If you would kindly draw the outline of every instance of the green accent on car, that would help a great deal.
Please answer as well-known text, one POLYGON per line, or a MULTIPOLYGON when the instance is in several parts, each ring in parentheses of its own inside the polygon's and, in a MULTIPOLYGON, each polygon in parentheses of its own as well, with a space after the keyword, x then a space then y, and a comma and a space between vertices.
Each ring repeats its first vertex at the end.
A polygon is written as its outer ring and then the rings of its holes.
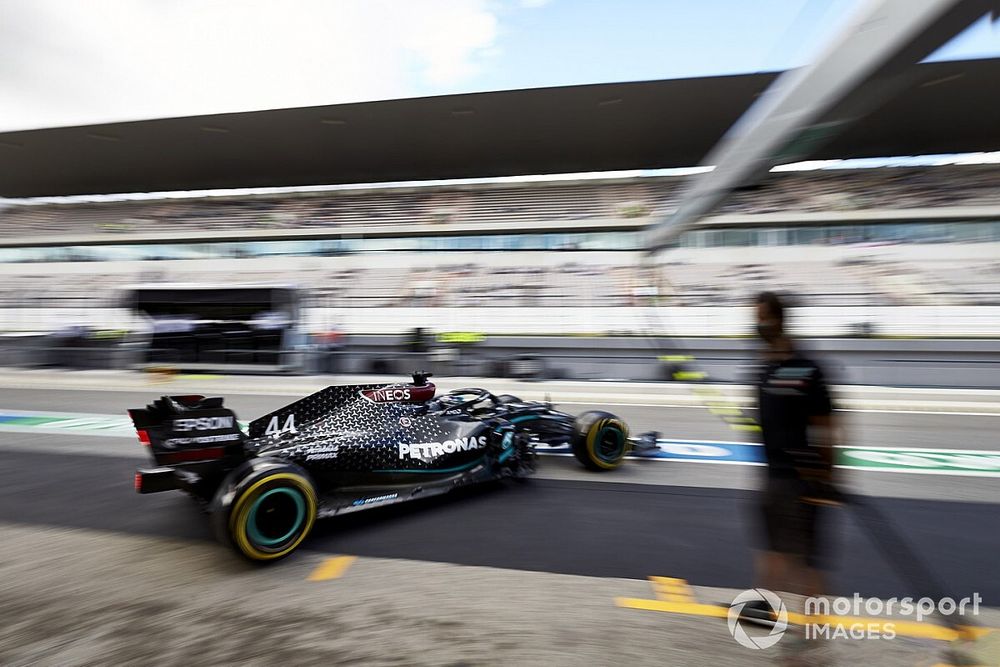
POLYGON ((301 527, 305 517, 305 501, 297 490, 289 488, 274 488, 262 494, 254 502, 247 519, 247 534, 251 541, 261 546, 270 547, 281 543, 292 537, 301 527), (278 538, 266 538, 260 531, 256 522, 256 514, 263 500, 275 494, 282 494, 291 497, 296 507, 296 517, 291 529, 278 538))
POLYGON ((607 463, 614 463, 618 461, 624 453, 625 447, 625 439, 621 430, 615 426, 604 426, 598 433, 595 442, 594 453, 598 458, 607 463), (602 444, 605 432, 610 430, 615 433, 617 442, 617 447, 614 453, 609 457, 602 452, 602 444))

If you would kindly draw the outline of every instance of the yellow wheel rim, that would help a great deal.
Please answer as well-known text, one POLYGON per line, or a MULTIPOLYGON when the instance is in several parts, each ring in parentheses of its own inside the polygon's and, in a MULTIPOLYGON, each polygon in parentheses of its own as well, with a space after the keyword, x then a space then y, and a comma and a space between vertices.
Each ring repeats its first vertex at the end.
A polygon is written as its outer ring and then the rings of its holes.
POLYGON ((301 476, 293 473, 275 473, 256 481, 240 495, 230 515, 229 526, 230 533, 238 549, 251 559, 264 561, 279 558, 286 555, 295 549, 309 533, 315 520, 317 506, 315 494, 309 482, 301 476), (306 507, 305 521, 299 535, 279 551, 265 551, 258 548, 248 536, 248 520, 258 492, 263 486, 278 480, 286 480, 300 491, 305 499, 306 507))

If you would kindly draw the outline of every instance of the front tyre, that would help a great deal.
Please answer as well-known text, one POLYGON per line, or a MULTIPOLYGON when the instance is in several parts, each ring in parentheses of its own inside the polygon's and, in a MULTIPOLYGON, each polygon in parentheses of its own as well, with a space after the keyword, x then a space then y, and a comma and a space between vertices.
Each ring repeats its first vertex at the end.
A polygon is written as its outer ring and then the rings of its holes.
POLYGON ((578 416, 574 423, 571 445, 573 453, 580 463, 590 470, 601 471, 612 470, 620 466, 630 448, 628 437, 628 428, 624 421, 611 413, 600 411, 588 411, 578 416))
POLYGON ((317 504, 315 492, 311 483, 306 477, 292 470, 278 469, 253 476, 238 488, 227 516, 220 516, 219 520, 226 519, 224 533, 233 547, 244 556, 255 561, 272 561, 285 557, 297 548, 310 531, 316 518, 317 504))

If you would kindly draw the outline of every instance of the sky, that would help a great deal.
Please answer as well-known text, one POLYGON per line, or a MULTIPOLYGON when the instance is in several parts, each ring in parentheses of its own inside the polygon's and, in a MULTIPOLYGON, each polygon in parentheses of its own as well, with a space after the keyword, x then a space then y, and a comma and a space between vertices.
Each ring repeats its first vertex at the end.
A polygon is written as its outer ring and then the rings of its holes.
MULTIPOLYGON (((859 0, 0 0, 0 131, 469 92, 562 85, 688 77, 786 69, 804 64, 858 5, 859 0)), ((931 59, 952 59, 1000 56, 1000 29, 982 20, 931 59)))

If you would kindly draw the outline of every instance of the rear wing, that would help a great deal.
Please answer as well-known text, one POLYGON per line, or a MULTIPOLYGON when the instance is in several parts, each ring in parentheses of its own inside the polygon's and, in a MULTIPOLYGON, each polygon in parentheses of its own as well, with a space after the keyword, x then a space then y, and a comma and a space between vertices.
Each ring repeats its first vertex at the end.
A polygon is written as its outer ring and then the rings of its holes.
POLYGON ((238 461, 244 458, 243 446, 245 438, 233 411, 224 407, 222 397, 206 397, 198 395, 164 396, 143 408, 127 410, 136 430, 140 442, 148 447, 157 465, 170 466, 211 462, 238 461))

